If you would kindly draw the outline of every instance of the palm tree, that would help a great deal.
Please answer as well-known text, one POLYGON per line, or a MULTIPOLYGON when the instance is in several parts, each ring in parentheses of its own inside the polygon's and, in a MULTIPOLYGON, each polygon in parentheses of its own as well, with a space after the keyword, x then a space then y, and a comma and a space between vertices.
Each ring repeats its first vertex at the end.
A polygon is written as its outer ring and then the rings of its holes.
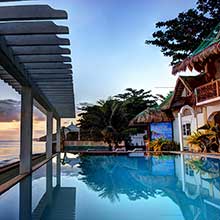
POLYGON ((136 129, 128 127, 130 120, 139 113, 148 107, 151 107, 156 105, 155 97, 152 96, 150 91, 145 92, 144 90, 136 90, 128 88, 124 94, 120 94, 110 98, 106 100, 99 100, 96 105, 87 105, 82 108, 83 112, 79 114, 80 118, 79 123, 81 131, 81 135, 83 139, 90 140, 103 140, 109 144, 110 148, 114 145, 117 147, 120 142, 124 141, 128 144, 130 140, 129 138, 130 134, 138 133, 136 129))

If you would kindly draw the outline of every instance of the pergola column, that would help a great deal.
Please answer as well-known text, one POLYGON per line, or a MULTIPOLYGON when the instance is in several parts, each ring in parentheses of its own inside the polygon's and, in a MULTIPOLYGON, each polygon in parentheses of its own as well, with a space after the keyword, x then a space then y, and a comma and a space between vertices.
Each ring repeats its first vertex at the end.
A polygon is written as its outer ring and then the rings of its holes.
POLYGON ((31 172, 32 168, 32 138, 33 122, 32 117, 33 119, 33 100, 32 91, 30 87, 22 87, 21 98, 21 123, 20 127, 21 131, 20 142, 20 174, 28 173, 31 172))
POLYGON ((57 126, 56 141, 56 152, 60 152, 61 149, 60 148, 61 137, 60 134, 61 124, 61 120, 59 117, 57 120, 57 126))
POLYGON ((52 140, 53 124, 53 113, 51 112, 47 112, 47 130, 46 145, 46 157, 49 158, 52 156, 52 140))

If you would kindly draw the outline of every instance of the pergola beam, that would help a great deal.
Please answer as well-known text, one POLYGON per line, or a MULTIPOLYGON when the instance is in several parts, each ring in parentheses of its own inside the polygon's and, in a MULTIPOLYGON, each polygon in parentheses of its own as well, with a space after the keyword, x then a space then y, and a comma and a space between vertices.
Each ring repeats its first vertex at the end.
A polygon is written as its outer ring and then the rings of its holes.
POLYGON ((71 62, 71 58, 66 56, 56 55, 36 55, 38 56, 32 55, 22 55, 18 56, 15 56, 21 61, 19 62, 26 63, 32 63, 47 62, 45 63, 52 62, 71 62))
POLYGON ((27 71, 30 73, 33 74, 72 74, 72 70, 68 69, 31 69, 27 71))
POLYGON ((42 21, 38 22, 17 22, 1 23, 0 28, 0 35, 21 35, 45 34, 67 34, 70 32, 69 31, 68 27, 64 26, 59 26, 54 23, 55 22, 49 21, 42 21))
POLYGON ((30 72, 30 70, 45 69, 51 69, 49 70, 58 69, 71 69, 72 67, 72 65, 70 64, 66 64, 62 62, 58 63, 60 62, 55 63, 51 62, 52 63, 28 63, 24 64, 25 68, 30 72))
POLYGON ((65 54, 70 54, 70 50, 67 48, 62 48, 58 46, 24 46, 22 47, 18 46, 14 46, 16 47, 11 47, 13 51, 14 55, 48 55, 65 54))
POLYGON ((43 35, 37 34, 35 35, 11 35, 5 36, 6 41, 8 46, 40 46, 59 45, 70 45, 70 43, 69 39, 63 38, 61 38, 53 34, 45 34, 43 35))
POLYGON ((67 14, 65 11, 61 10, 56 10, 47 5, 20 5, 16 6, 6 6, 0 7, 0 21, 8 21, 17 20, 15 21, 22 20, 38 20, 57 19, 67 19, 67 14))

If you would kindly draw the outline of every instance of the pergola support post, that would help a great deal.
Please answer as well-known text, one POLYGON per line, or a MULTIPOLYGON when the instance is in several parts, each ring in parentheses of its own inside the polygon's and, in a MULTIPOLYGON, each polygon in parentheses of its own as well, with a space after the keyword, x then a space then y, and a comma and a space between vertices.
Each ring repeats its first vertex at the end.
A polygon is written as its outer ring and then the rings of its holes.
POLYGON ((21 124, 20 126, 21 130, 21 134, 20 139, 21 137, 20 144, 20 174, 28 173, 31 172, 32 168, 32 140, 33 122, 32 117, 33 119, 33 100, 32 91, 30 87, 22 87, 21 102, 21 124))
POLYGON ((61 125, 61 120, 59 117, 57 120, 57 126, 56 141, 56 152, 60 152, 61 148, 60 150, 61 146, 60 147, 61 137, 60 133, 61 125))
POLYGON ((53 143, 52 139, 53 125, 53 113, 51 112, 47 112, 47 129, 46 144, 46 156, 47 158, 51 158, 52 154, 52 141, 53 143))

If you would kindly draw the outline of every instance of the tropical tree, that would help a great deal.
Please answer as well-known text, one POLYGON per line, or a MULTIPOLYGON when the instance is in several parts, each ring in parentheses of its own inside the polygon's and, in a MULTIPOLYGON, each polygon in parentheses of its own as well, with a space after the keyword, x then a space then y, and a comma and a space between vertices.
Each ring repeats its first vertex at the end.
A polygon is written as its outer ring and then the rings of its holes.
POLYGON ((119 94, 113 97, 117 100, 122 103, 122 106, 126 112, 130 120, 133 118, 138 114, 144 110, 148 108, 157 107, 158 105, 157 103, 158 97, 151 94, 151 90, 145 91, 144 89, 136 90, 138 89, 127 88, 125 91, 125 93, 119 94))
POLYGON ((213 29, 219 22, 220 6, 220 0, 197 0, 195 8, 187 10, 186 12, 182 12, 175 18, 170 20, 157 22, 156 25, 157 30, 152 34, 153 38, 152 40, 146 40, 146 44, 150 45, 154 45, 160 47, 162 52, 165 56, 172 57, 171 65, 174 65, 179 62, 186 58, 189 54, 197 48, 200 44, 209 34, 213 29))
POLYGON ((156 99, 153 95, 152 96, 150 91, 145 92, 144 90, 137 90, 128 88, 124 94, 120 94, 110 98, 106 100, 102 100, 98 101, 96 105, 87 105, 80 109, 83 111, 79 114, 80 118, 79 123, 81 131, 81 135, 82 139, 89 140, 102 140, 108 143, 111 148, 113 143, 117 147, 121 141, 129 142, 129 138, 130 134, 136 133, 136 129, 129 128, 128 125, 131 119, 139 113, 148 107, 157 106, 156 99))

